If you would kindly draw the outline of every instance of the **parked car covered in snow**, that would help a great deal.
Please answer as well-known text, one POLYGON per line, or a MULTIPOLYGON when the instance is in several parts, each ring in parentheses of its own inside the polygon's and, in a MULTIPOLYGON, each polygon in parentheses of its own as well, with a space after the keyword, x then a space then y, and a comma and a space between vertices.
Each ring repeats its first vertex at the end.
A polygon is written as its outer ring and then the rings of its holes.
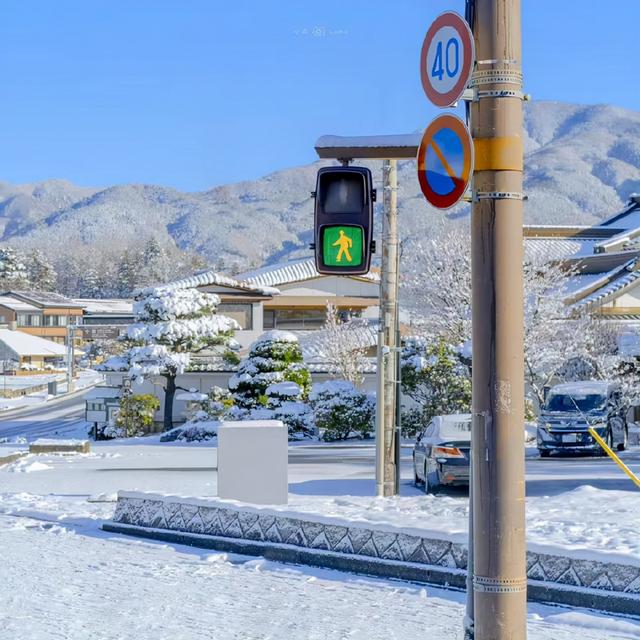
POLYGON ((424 486, 425 493, 431 493, 443 485, 469 485, 471 429, 471 414, 454 414, 449 415, 435 416, 418 436, 413 454, 414 474, 416 486, 424 486))
POLYGON ((581 452, 604 453, 600 446, 587 430, 592 426, 611 448, 625 450, 628 440, 628 428, 626 417, 628 408, 622 396, 620 384, 603 381, 589 381, 559 384, 551 388, 540 413, 537 429, 537 446, 541 457, 547 457, 553 452, 581 452))

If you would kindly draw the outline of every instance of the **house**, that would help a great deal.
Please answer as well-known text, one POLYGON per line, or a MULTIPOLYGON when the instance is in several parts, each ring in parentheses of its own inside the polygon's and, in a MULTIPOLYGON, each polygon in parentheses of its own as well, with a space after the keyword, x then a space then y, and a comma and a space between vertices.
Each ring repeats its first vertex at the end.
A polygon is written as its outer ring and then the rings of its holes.
POLYGON ((591 227, 551 227, 530 226, 525 228, 525 254, 530 259, 541 259, 559 262, 575 273, 565 292, 567 304, 584 309, 620 326, 636 329, 640 327, 640 195, 633 195, 624 210, 591 227))
POLYGON ((7 291, 0 294, 0 325, 15 326, 21 331, 25 333, 47 339, 60 344, 67 344, 68 325, 80 323, 84 311, 82 305, 57 293, 34 291, 7 291))
POLYGON ((264 286, 247 282, 231 277, 226 276, 211 270, 206 270, 170 283, 157 285, 166 290, 194 288, 206 293, 211 293, 220 297, 220 303, 217 309, 218 313, 235 319, 242 328, 235 333, 235 338, 240 344, 242 349, 247 349, 256 338, 263 333, 263 311, 265 302, 280 294, 279 290, 271 286, 264 286))
POLYGON ((127 326, 134 321, 133 306, 133 300, 127 299, 87 299, 83 298, 73 300, 82 306, 83 312, 79 333, 81 334, 83 341, 88 342, 106 340, 114 340, 126 333, 127 326))
POLYGON ((264 302, 264 330, 277 329, 299 332, 317 331, 325 324, 327 303, 331 303, 343 316, 353 316, 373 319, 378 317, 380 277, 376 271, 372 271, 368 274, 359 276, 322 275, 316 271, 314 258, 304 258, 287 262, 267 266, 240 274, 236 278, 255 286, 278 287, 280 295, 264 302))
POLYGON ((51 373, 51 371, 61 370, 65 368, 64 360, 67 351, 65 347, 50 340, 41 338, 18 330, 0 329, 0 360, 5 362, 9 361, 16 362, 16 373, 51 373))

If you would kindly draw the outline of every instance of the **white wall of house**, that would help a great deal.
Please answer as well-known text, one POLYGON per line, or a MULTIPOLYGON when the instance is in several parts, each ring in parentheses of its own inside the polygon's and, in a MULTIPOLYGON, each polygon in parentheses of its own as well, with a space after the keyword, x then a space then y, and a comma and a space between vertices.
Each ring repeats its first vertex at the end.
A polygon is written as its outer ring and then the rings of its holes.
POLYGON ((342 276, 326 276, 295 283, 280 285, 278 287, 282 295, 291 296, 289 295, 306 296, 314 295, 323 296, 329 295, 336 296, 378 297, 379 292, 379 287, 378 283, 355 279, 342 276))

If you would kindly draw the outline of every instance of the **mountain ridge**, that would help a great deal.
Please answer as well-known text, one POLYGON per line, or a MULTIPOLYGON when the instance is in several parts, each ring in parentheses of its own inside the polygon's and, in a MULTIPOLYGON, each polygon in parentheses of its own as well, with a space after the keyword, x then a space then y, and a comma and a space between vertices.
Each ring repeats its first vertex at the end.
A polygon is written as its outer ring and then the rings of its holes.
MULTIPOLYGON (((243 269, 293 256, 308 255, 313 206, 309 192, 314 188, 316 169, 332 162, 317 161, 310 164, 275 171, 258 180, 247 180, 196 192, 185 192, 159 185, 137 184, 116 185, 103 188, 80 187, 65 180, 50 180, 20 185, 0 181, 0 241, 27 249, 38 248, 49 254, 79 248, 101 250, 106 246, 117 251, 150 238, 200 253, 210 264, 243 269)), ((528 223, 557 224, 590 224, 621 209, 631 192, 640 191, 640 113, 608 105, 582 105, 535 101, 526 104, 524 125, 525 161, 525 218, 528 223)), ((402 236, 426 233, 446 216, 452 223, 461 223, 467 216, 469 207, 464 203, 444 214, 429 207, 420 193, 413 159, 398 162, 400 222, 402 236)), ((365 162, 373 170, 376 187, 380 188, 381 162, 365 162)))

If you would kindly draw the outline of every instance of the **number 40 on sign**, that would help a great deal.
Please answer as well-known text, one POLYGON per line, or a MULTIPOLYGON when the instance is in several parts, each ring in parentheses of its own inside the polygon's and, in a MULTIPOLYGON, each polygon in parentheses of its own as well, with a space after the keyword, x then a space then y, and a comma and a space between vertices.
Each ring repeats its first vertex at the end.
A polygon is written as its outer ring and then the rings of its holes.
POLYGON ((475 52, 472 33, 466 21, 455 12, 445 12, 436 18, 427 33, 422 47, 420 63, 421 80, 426 95, 433 104, 442 108, 451 106, 460 98, 468 83, 471 74, 475 52))

